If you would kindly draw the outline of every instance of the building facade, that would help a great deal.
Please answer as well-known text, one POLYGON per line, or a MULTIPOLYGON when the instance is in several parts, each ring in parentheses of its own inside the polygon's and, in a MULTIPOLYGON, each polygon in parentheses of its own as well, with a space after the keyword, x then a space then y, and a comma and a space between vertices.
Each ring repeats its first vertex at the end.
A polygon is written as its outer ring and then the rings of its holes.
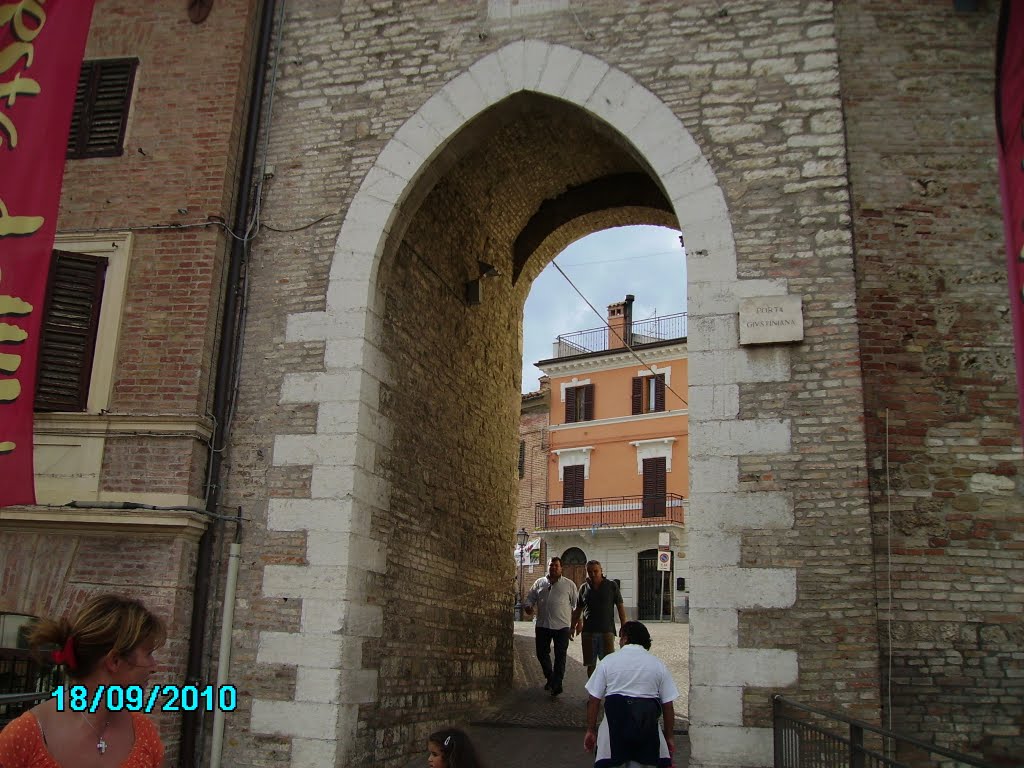
POLYGON ((532 582, 544 571, 547 552, 536 529, 535 510, 537 505, 547 500, 548 484, 549 415, 550 383, 546 377, 542 377, 538 391, 523 394, 519 430, 518 489, 515 525, 517 547, 523 547, 516 550, 516 598, 520 605, 532 582))
POLYGON ((685 526, 689 496, 686 323, 684 314, 634 322, 632 314, 633 295, 608 307, 607 327, 560 335, 553 348, 553 357, 535 364, 550 378, 551 396, 548 498, 536 508, 536 524, 551 554, 562 556, 564 574, 579 584, 586 578, 585 563, 593 558, 602 562, 606 577, 618 580, 628 616, 644 621, 685 620, 688 608, 685 526))

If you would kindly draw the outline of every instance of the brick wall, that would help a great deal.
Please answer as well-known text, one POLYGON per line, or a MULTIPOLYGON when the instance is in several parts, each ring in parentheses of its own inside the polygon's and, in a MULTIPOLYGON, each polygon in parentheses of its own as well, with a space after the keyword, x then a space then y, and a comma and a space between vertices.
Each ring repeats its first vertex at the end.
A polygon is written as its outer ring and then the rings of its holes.
MULTIPOLYGON (((519 425, 519 438, 524 444, 523 476, 519 478, 515 525, 515 531, 525 529, 533 539, 536 525, 536 504, 547 501, 548 463, 548 436, 547 429, 549 421, 548 400, 550 396, 549 383, 544 378, 539 392, 523 396, 522 407, 519 425)), ((540 571, 534 570, 531 575, 529 562, 522 571, 522 582, 518 584, 519 598, 522 599, 538 572, 543 572, 544 551, 539 553, 540 571)), ((517 581, 520 572, 517 567, 517 581)))
POLYGON ((1024 749, 1020 646, 1024 630, 1024 597, 1010 586, 1021 581, 1021 461, 1001 215, 998 202, 993 104, 997 4, 983 4, 976 12, 956 13, 952 3, 911 2, 899 6, 866 2, 840 5, 838 14, 855 220, 862 367, 864 372, 869 465, 884 685, 892 688, 885 718, 892 726, 995 761, 1018 758, 1024 749))

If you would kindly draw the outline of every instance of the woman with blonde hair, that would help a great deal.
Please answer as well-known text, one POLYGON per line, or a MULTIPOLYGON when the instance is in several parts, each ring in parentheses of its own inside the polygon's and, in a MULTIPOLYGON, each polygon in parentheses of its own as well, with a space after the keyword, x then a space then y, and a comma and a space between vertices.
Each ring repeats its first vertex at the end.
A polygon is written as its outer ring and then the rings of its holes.
POLYGON ((71 687, 62 696, 52 697, 8 724, 0 734, 0 768, 159 768, 163 761, 163 747, 154 723, 142 713, 126 711, 119 695, 132 686, 144 687, 158 665, 152 653, 166 641, 166 625, 140 602, 111 594, 90 598, 72 620, 37 620, 29 631, 29 646, 38 654, 43 646, 56 646, 51 659, 64 667, 71 687))

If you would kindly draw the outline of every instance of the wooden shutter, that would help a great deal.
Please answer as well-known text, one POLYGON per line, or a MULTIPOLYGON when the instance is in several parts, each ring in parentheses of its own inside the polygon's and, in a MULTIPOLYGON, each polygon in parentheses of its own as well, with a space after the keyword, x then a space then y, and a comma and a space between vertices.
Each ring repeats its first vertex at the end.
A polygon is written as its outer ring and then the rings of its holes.
POLYGON ((563 506, 582 506, 584 502, 584 465, 572 465, 563 468, 563 506))
POLYGON ((631 412, 634 416, 643 412, 643 377, 634 377, 632 380, 632 408, 631 412))
POLYGON ((84 61, 81 67, 67 148, 67 158, 79 158, 121 155, 138 58, 84 61))
POLYGON ((643 517, 664 517, 666 513, 666 457, 643 459, 643 517))
POLYGON ((654 406, 652 410, 658 412, 663 412, 665 409, 665 393, 666 389, 665 384, 665 374, 655 374, 655 384, 654 388, 655 400, 654 406))
POLYGON ((519 446, 518 475, 519 479, 523 479, 525 474, 525 441, 520 439, 519 446))
POLYGON ((576 406, 577 388, 573 387, 570 387, 565 389, 565 423, 572 423, 577 421, 576 416, 576 406))
POLYGON ((587 384, 580 388, 584 397, 583 406, 583 421, 589 421, 594 419, 594 384, 587 384))
POLYGON ((92 255, 54 251, 49 279, 46 305, 40 341, 35 406, 36 411, 82 411, 86 409, 107 259, 92 255))

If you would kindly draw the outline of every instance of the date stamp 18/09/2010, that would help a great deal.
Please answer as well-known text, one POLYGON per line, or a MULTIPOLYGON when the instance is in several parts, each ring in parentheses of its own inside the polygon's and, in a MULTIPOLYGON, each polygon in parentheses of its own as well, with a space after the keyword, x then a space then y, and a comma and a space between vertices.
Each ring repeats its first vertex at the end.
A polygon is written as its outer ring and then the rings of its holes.
POLYGON ((150 713, 155 711, 175 712, 219 709, 226 712, 234 711, 237 707, 237 691, 235 686, 156 685, 147 691, 141 686, 98 685, 94 690, 80 684, 67 687, 59 687, 52 692, 51 698, 56 699, 56 710, 95 713, 102 707, 109 711, 126 711, 150 713))

